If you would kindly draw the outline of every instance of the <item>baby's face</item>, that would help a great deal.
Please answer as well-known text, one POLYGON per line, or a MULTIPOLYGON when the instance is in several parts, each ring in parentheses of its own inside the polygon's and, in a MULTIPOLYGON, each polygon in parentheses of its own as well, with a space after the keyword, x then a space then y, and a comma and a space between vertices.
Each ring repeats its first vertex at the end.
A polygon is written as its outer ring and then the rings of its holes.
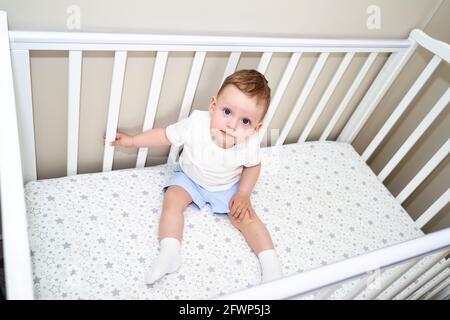
POLYGON ((249 97, 233 85, 229 85, 224 88, 219 97, 213 96, 210 103, 209 110, 211 118, 210 128, 212 137, 217 144, 224 148, 229 148, 246 140, 248 136, 253 135, 262 125, 263 106, 257 105, 257 97, 249 97))

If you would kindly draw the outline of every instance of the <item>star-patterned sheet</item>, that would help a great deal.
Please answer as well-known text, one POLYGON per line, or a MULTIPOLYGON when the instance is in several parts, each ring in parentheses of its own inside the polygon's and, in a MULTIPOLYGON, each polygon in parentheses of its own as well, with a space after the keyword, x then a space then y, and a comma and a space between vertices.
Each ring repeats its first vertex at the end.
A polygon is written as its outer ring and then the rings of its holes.
MULTIPOLYGON (((165 277, 151 286, 144 284, 145 274, 157 256, 159 248, 157 233, 163 197, 161 186, 172 174, 175 165, 164 164, 140 169, 127 169, 34 181, 26 184, 25 191, 31 247, 35 296, 39 299, 208 299, 259 284, 261 279, 258 259, 250 249, 239 231, 232 226, 226 215, 213 214, 208 206, 200 210, 187 208, 185 212, 185 225, 182 246, 182 265, 178 271, 165 277)), ((351 146, 345 143, 325 141, 262 148, 262 171, 252 194, 252 202, 256 212, 271 233, 285 276, 324 265, 423 235, 422 231, 416 228, 410 217, 351 146)))

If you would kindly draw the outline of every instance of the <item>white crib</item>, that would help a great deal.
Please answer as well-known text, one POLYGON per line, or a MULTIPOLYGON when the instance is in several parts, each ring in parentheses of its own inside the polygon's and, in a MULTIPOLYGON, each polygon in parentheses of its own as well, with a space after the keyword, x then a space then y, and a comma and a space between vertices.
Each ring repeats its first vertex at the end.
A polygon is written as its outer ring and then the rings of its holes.
MULTIPOLYGON (((383 39, 304 39, 124 34, 8 31, 6 12, 0 11, 0 181, 2 225, 6 282, 8 299, 23 299, 46 298, 41 295, 36 298, 36 281, 33 282, 33 270, 37 265, 30 255, 30 247, 38 238, 31 235, 29 230, 33 209, 26 205, 25 197, 37 181, 29 52, 33 50, 69 50, 68 139, 66 180, 58 180, 62 187, 69 177, 83 181, 77 174, 78 140, 82 51, 115 51, 106 135, 106 141, 111 141, 117 130, 127 51, 154 51, 156 56, 143 129, 152 128, 154 121, 169 52, 190 51, 195 53, 179 116, 180 120, 189 115, 207 52, 230 52, 223 79, 235 70, 242 52, 262 52, 258 70, 264 74, 274 52, 292 53, 291 58, 273 95, 264 123, 261 139, 274 115, 303 52, 321 53, 274 145, 263 150, 267 157, 277 153, 282 155, 315 147, 348 153, 366 174, 374 175, 365 163, 385 138, 438 65, 450 61, 450 45, 431 38, 419 30, 413 30, 408 39, 389 40, 383 39), (384 125, 359 158, 350 145, 406 63, 419 45, 433 53, 433 57, 384 125), (298 140, 298 146, 284 144, 329 55, 339 51, 345 55, 298 140), (368 57, 317 142, 306 142, 307 137, 325 109, 330 97, 356 53, 368 53, 368 57), (389 53, 389 57, 335 142, 326 140, 380 52, 389 53)), ((211 297, 224 299, 448 299, 450 289, 449 264, 450 228, 425 235, 419 230, 444 208, 450 200, 450 188, 414 222, 406 223, 411 233, 407 241, 389 241, 381 247, 308 269, 299 271, 274 282, 241 288, 235 292, 224 291, 211 297)), ((431 110, 390 160, 372 183, 383 182, 434 121, 442 114, 450 99, 450 92, 448 88, 431 110)), ((449 154, 450 142, 449 138, 395 199, 390 195, 398 208, 449 154)), ((117 177, 127 174, 127 170, 118 173, 112 170, 114 148, 105 145, 102 177, 117 177)), ((153 174, 152 168, 144 168, 148 150, 142 147, 137 154, 136 172, 153 174)), ((167 169, 176 162, 179 149, 172 147, 169 154, 167 169)), ((52 298, 68 297, 56 295, 52 298)), ((404 211, 402 217, 409 217, 404 211)))

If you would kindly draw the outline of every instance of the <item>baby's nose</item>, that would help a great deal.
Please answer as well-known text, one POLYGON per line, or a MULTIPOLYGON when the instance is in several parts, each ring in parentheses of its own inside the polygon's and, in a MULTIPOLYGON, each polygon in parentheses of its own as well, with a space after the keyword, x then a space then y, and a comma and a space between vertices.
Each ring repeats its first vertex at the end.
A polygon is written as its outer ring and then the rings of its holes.
POLYGON ((227 125, 227 127, 229 127, 231 129, 235 130, 237 128, 238 120, 236 119, 230 119, 230 120, 227 125))

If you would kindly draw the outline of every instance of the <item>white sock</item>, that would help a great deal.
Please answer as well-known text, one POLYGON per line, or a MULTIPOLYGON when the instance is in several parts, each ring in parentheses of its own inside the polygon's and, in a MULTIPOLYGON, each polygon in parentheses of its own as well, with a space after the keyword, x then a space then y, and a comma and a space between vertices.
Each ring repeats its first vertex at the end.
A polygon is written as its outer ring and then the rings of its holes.
POLYGON ((281 267, 274 249, 269 249, 267 250, 261 251, 258 255, 259 260, 261 265, 262 273, 262 283, 275 280, 283 277, 281 267))
POLYGON ((146 278, 146 284, 152 284, 161 278, 168 273, 173 273, 180 267, 181 261, 180 247, 181 245, 179 240, 175 238, 167 237, 160 240, 160 251, 159 255, 153 264, 151 270, 147 273, 146 278))

